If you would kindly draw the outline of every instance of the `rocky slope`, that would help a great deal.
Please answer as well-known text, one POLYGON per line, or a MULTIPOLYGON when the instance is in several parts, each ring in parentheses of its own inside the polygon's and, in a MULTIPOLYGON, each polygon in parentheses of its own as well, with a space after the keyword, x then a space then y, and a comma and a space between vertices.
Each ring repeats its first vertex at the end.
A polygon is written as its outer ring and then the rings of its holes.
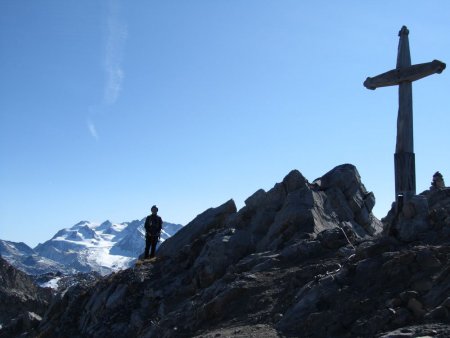
POLYGON ((449 333, 450 287, 450 240, 443 229, 450 227, 450 196, 446 189, 426 194, 429 210, 426 217, 417 209, 414 215, 406 213, 399 218, 386 220, 387 227, 400 229, 406 216, 426 223, 426 229, 421 227, 423 236, 407 241, 398 233, 381 237, 382 225, 371 213, 376 198, 364 188, 355 166, 342 164, 311 184, 297 171, 293 171, 267 192, 260 190, 246 200, 245 207, 238 211, 232 200, 202 213, 174 236, 161 245, 157 259, 108 276, 94 283, 76 285, 54 300, 41 323, 30 335, 45 337, 86 337, 109 336, 138 337, 292 337, 335 337, 410 336, 425 335, 444 336, 449 333))
POLYGON ((7 333, 12 334, 16 331, 29 328, 38 323, 46 311, 51 299, 51 291, 39 288, 33 282, 26 274, 16 269, 0 256, 0 327, 11 325, 12 328, 0 331, 4 336, 7 333))

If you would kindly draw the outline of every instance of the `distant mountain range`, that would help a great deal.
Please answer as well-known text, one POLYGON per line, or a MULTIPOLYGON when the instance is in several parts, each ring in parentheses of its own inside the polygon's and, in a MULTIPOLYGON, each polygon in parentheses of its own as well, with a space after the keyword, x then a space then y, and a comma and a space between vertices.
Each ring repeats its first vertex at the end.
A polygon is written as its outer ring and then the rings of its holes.
MULTIPOLYGON (((100 224, 87 221, 80 222, 71 227, 60 230, 49 240, 37 246, 33 249, 24 243, 13 242, 0 239, 0 253, 2 257, 15 267, 31 275, 37 275, 52 272, 59 272, 67 274, 96 271, 103 275, 129 267, 144 250, 145 241, 144 219, 117 224, 106 221, 100 224)), ((164 222, 161 237, 161 243, 176 233, 183 225, 164 222)))

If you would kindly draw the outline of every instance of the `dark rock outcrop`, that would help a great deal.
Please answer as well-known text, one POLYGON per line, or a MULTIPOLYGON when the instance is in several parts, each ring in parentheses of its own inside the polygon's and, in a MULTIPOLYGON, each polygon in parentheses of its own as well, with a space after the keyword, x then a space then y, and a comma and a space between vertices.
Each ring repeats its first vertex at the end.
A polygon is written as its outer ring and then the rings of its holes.
MULTIPOLYGON (((374 195, 366 190, 355 167, 351 165, 341 165, 310 184, 298 171, 293 171, 269 191, 259 190, 245 201, 245 206, 238 212, 233 200, 204 212, 174 236, 162 244, 156 260, 140 263, 134 268, 122 271, 100 279, 96 282, 71 286, 54 301, 34 334, 44 337, 88 337, 111 336, 138 337, 206 337, 227 336, 358 337, 387 336, 399 328, 410 327, 411 332, 427 332, 426 328, 439 326, 439 332, 447 332, 449 324, 450 252, 449 239, 443 237, 430 244, 426 239, 407 244, 393 237, 379 236, 383 226, 371 213, 375 200, 374 195)), ((450 211, 445 204, 436 219, 445 227, 446 212, 450 211)))
POLYGON ((31 329, 38 324, 44 314, 51 299, 52 295, 50 290, 40 288, 34 284, 31 278, 23 272, 18 270, 11 265, 0 256, 0 323, 3 328, 0 331, 0 336, 14 336, 15 332, 31 329))

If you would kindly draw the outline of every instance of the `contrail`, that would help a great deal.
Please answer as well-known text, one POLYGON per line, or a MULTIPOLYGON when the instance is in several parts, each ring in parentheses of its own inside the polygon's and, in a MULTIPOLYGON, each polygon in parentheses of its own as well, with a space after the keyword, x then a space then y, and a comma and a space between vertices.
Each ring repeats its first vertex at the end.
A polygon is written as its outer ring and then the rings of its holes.
POLYGON ((127 36, 127 27, 125 23, 121 21, 119 17, 120 7, 118 0, 111 0, 110 5, 109 14, 107 20, 107 29, 106 46, 104 66, 106 74, 106 81, 104 93, 104 103, 110 105, 115 103, 120 93, 124 76, 124 72, 121 65, 123 55, 123 51, 127 36))

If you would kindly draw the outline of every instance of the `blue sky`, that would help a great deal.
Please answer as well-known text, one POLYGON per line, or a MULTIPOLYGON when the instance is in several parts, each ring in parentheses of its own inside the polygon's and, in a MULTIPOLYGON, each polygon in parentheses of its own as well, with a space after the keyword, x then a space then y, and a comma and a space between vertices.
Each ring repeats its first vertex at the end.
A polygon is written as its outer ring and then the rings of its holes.
MULTIPOLYGON (((299 170, 311 181, 342 163, 351 163, 357 166, 365 186, 376 194, 375 215, 380 218, 386 214, 394 197, 393 155, 395 148, 398 89, 391 87, 369 91, 361 85, 367 76, 374 76, 395 67, 399 30, 403 24, 409 27, 412 63, 421 63, 436 59, 450 63, 450 1, 231 1, 227 0, 181 1, 21 1, 3 0, 0 7, 0 238, 35 245, 48 239, 59 229, 70 226, 81 220, 122 222, 144 217, 152 204, 158 204, 163 220, 185 224, 206 209, 234 198, 240 209, 247 197, 260 188, 268 190, 294 168, 299 170)), ((419 192, 429 187, 433 173, 438 170, 450 181, 450 165, 448 128, 450 124, 450 74, 448 69, 441 74, 430 76, 413 84, 417 188, 419 192)))

